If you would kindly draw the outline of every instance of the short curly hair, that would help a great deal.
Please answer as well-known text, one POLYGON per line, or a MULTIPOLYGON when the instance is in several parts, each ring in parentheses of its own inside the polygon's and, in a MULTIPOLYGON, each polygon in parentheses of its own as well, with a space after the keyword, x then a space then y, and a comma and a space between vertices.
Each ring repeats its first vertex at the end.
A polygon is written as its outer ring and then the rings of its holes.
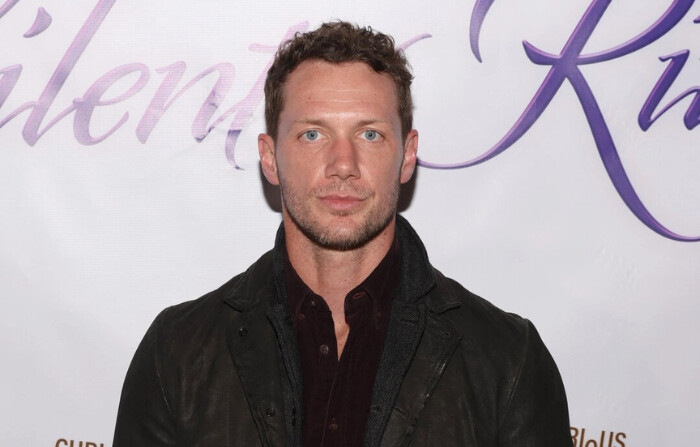
POLYGON ((405 138, 412 128, 413 114, 413 106, 410 87, 413 79, 408 62, 402 50, 396 48, 392 37, 374 30, 370 27, 362 27, 343 21, 323 23, 318 29, 304 33, 297 32, 293 38, 281 44, 277 52, 273 63, 268 71, 264 88, 265 96, 265 116, 267 133, 276 140, 281 111, 284 105, 283 90, 287 77, 298 65, 307 60, 320 60, 336 64, 347 62, 361 62, 366 64, 376 72, 389 74, 395 83, 398 102, 398 112, 401 123, 402 138, 405 138))

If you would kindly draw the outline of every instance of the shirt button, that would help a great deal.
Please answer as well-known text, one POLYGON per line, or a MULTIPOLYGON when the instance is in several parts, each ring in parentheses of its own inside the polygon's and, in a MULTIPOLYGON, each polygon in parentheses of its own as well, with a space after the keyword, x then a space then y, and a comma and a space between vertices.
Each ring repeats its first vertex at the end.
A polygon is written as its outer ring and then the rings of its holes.
POLYGON ((304 313, 300 313, 297 315, 297 319, 300 320, 305 320, 305 318, 306 318, 304 313))
POLYGON ((309 303, 311 307, 315 307, 317 306, 317 302, 316 299, 311 299, 309 302, 309 303))
POLYGON ((331 433, 336 432, 339 427, 338 423, 336 422, 335 418, 333 418, 328 427, 331 433))
POLYGON ((352 296, 353 299, 358 299, 363 297, 364 295, 365 297, 365 292, 363 291, 356 291, 352 296))
POLYGON ((329 349, 328 345, 324 344, 320 346, 319 350, 321 354, 326 355, 329 353, 329 349))

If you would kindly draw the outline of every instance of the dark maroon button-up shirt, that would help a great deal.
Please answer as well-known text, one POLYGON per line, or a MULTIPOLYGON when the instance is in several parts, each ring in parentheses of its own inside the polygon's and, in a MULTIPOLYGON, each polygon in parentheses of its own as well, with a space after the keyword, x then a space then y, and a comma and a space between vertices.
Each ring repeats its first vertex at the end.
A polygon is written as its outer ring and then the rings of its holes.
POLYGON ((310 289, 299 277, 287 258, 285 268, 285 279, 290 309, 295 325, 302 377, 302 440, 305 447, 326 447, 361 446, 363 442, 375 376, 382 351, 390 315, 391 303, 398 279, 400 265, 398 241, 395 239, 389 251, 377 267, 363 282, 348 293, 344 301, 345 317, 350 329, 341 357, 338 359, 337 343, 331 312, 325 300, 310 289))

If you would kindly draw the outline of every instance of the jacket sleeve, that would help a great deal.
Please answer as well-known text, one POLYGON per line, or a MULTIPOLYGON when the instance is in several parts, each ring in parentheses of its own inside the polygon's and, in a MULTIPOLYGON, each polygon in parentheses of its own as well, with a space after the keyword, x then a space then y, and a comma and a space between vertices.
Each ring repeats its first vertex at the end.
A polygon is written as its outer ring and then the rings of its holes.
POLYGON ((572 441, 570 433, 568 409, 565 392, 561 377, 554 361, 531 322, 526 321, 525 340, 519 370, 516 374, 506 410, 500 423, 499 446, 504 447, 572 447, 572 441))
POLYGON ((167 309, 155 319, 138 347, 127 372, 121 395, 114 436, 113 447, 163 447, 176 445, 176 429, 175 418, 167 396, 161 373, 161 363, 158 357, 161 340, 160 328, 167 309))

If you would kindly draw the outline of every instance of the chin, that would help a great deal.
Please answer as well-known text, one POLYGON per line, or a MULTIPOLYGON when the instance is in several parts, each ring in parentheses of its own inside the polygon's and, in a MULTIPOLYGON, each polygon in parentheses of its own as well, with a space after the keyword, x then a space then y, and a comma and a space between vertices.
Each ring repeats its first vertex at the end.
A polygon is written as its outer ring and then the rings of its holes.
POLYGON ((323 228, 313 225, 299 228, 313 243, 322 248, 339 251, 348 251, 364 247, 366 245, 383 233, 391 221, 391 217, 385 221, 379 222, 370 220, 360 223, 344 221, 340 222, 334 219, 331 223, 323 228))

